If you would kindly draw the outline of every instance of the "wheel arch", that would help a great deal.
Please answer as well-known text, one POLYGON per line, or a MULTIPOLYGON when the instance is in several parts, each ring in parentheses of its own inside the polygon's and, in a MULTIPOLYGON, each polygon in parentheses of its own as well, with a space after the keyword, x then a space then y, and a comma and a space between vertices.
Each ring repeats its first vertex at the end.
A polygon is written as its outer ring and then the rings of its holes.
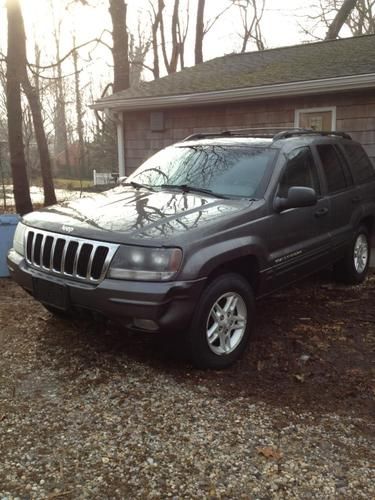
POLYGON ((374 236, 375 216, 373 215, 368 215, 364 217, 363 217, 360 222, 360 225, 364 225, 367 229, 371 240, 374 236))
POLYGON ((210 283, 220 275, 227 273, 236 273, 247 279, 252 288, 255 295, 259 287, 260 266, 259 257, 253 254, 234 258, 228 260, 212 269, 208 275, 207 283, 210 283))

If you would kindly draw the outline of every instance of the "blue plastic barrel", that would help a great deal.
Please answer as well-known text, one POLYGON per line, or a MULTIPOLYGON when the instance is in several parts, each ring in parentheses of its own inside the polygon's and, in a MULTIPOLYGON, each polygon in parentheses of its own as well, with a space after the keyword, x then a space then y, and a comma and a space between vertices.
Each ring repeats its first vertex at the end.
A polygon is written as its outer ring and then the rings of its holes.
POLYGON ((9 276, 8 267, 7 269, 6 259, 8 251, 12 246, 14 233, 17 225, 20 219, 18 215, 3 214, 5 215, 0 215, 0 277, 4 277, 9 276))

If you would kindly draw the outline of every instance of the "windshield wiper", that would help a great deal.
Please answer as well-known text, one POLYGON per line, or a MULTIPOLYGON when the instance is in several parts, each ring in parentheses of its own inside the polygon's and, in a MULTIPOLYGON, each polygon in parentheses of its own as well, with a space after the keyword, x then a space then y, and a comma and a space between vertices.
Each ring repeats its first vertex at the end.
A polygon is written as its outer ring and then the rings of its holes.
POLYGON ((134 181, 129 181, 131 182, 124 182, 120 184, 123 186, 131 186, 135 188, 136 189, 140 189, 142 188, 154 191, 153 187, 152 187, 148 185, 139 183, 134 181))
POLYGON ((229 196, 222 194, 213 192, 213 191, 207 188, 203 188, 186 184, 163 184, 159 186, 161 188, 170 189, 178 189, 184 192, 185 193, 192 192, 196 192, 211 195, 218 198, 229 198, 229 196))

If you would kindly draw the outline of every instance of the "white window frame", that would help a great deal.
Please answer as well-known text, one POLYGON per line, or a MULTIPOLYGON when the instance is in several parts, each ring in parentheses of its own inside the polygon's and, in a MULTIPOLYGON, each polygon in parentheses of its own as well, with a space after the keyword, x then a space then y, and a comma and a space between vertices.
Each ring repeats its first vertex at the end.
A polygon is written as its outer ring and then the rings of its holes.
POLYGON ((331 129, 331 131, 336 131, 336 106, 331 106, 333 107, 326 107, 306 108, 296 109, 295 111, 295 115, 294 126, 299 129, 300 117, 301 113, 311 113, 328 112, 326 111, 332 112, 331 129))

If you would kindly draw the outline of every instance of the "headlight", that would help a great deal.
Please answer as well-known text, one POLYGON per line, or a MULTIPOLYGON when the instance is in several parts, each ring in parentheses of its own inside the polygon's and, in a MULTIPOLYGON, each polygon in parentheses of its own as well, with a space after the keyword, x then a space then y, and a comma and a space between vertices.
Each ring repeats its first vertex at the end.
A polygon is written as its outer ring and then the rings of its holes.
POLYGON ((113 260, 108 273, 108 277, 116 279, 142 280, 147 281, 156 281, 167 280, 173 277, 179 269, 182 258, 182 251, 177 248, 156 248, 121 246, 118 250, 113 260))
POLYGON ((18 223, 14 236, 13 243, 13 247, 15 251, 19 254, 23 256, 25 255, 24 244, 25 235, 26 227, 23 223, 18 223))

